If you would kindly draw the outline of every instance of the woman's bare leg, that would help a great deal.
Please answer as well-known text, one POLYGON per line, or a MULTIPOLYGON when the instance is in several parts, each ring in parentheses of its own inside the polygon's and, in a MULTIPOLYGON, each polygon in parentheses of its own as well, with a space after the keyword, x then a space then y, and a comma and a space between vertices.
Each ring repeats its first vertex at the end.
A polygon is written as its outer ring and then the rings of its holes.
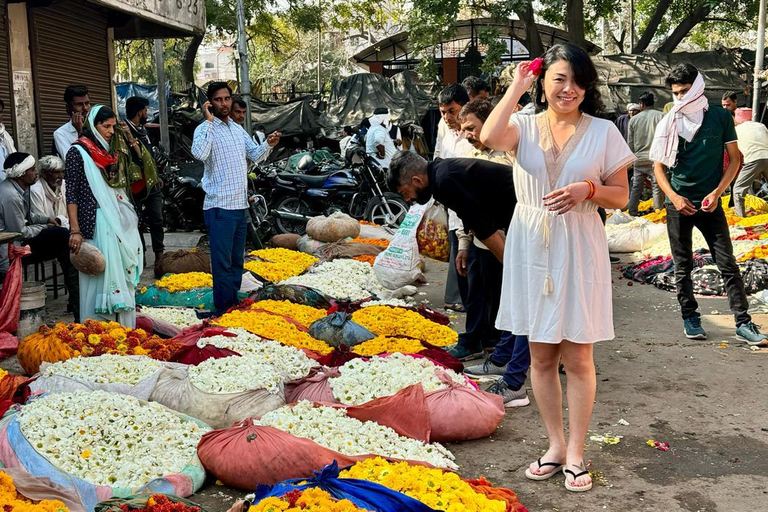
MULTIPOLYGON (((553 344, 530 342, 531 358, 531 380, 534 394, 538 408, 548 436, 549 448, 540 460, 546 462, 564 463, 567 449, 563 426, 562 401, 562 390, 558 370, 560 355, 560 345, 553 344)), ((551 472, 554 467, 550 466, 539 468, 537 462, 533 462, 530 466, 530 472, 536 475, 541 475, 551 472)))
MULTIPOLYGON (((566 372, 567 384, 567 401, 569 409, 569 437, 566 455, 567 469, 580 473, 570 465, 583 465, 583 459, 584 443, 588 430, 596 393, 596 379, 592 344, 581 344, 563 341, 561 345, 561 352, 566 372)), ((579 486, 588 484, 592 481, 588 475, 584 475, 575 480, 574 484, 579 486)))

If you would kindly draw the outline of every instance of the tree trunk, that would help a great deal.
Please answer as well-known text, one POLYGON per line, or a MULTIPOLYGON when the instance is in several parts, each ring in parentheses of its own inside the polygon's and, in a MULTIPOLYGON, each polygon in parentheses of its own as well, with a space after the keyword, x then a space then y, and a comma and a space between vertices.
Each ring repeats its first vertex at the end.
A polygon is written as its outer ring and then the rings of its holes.
POLYGON ((660 0, 642 35, 635 47, 630 50, 635 54, 644 52, 648 47, 656 33, 658 28, 670 6, 671 6, 672 0, 660 0))
POLYGON ((680 23, 659 48, 656 52, 663 53, 672 53, 675 49, 685 38, 697 24, 705 20, 710 13, 713 7, 702 0, 697 6, 695 10, 680 23))
POLYGON ((195 80, 194 71, 194 67, 198 50, 203 41, 204 35, 200 34, 192 37, 189 44, 184 53, 182 67, 182 71, 183 79, 190 84, 194 84, 195 80))
POLYGON ((528 2, 515 9, 515 13, 524 24, 526 34, 524 42, 531 58, 535 58, 543 55, 545 51, 543 43, 534 18, 534 12, 531 0, 526 1, 528 2))
POLYGON ((586 44, 584 25, 584 0, 567 0, 567 4, 566 21, 571 43, 584 48, 586 44))

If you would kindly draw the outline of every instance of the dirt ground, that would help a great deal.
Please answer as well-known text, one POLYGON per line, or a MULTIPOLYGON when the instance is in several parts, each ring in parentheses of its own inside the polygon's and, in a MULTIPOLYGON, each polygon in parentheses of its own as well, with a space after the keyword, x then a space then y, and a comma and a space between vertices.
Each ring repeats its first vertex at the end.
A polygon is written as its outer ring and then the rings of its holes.
MULTIPOLYGON (((610 511, 721 512, 768 510, 768 414, 765 397, 768 351, 751 351, 736 338, 726 299, 703 298, 699 301, 709 339, 704 342, 685 340, 674 294, 622 279, 614 266, 614 316, 617 338, 597 345, 595 355, 598 368, 598 388, 590 434, 622 436, 617 445, 587 439, 586 454, 591 470, 596 472, 596 486, 591 492, 579 495, 565 491, 561 475, 543 483, 526 480, 523 469, 547 448, 534 397, 529 389, 531 406, 508 410, 502 427, 488 439, 448 445, 461 467, 463 477, 483 475, 496 485, 511 488, 530 511, 610 511), (646 444, 651 439, 669 444, 670 451, 661 451, 646 444)), ((219 486, 211 478, 204 488, 191 498, 211 512, 223 512, 247 492, 219 486)), ((428 300, 433 307, 442 306, 442 294, 446 265, 433 263, 428 270, 429 285, 421 288, 417 300, 428 300)), ((168 234, 168 246, 188 247, 194 244, 194 234, 168 234)), ((62 297, 48 305, 50 319, 64 318, 62 297)), ((768 330, 768 316, 757 314, 754 321, 768 330)), ((2 367, 16 369, 15 358, 2 363, 2 367)), ((464 323, 460 315, 453 315, 457 329, 464 323)), ((145 270, 144 279, 151 279, 145 270)))

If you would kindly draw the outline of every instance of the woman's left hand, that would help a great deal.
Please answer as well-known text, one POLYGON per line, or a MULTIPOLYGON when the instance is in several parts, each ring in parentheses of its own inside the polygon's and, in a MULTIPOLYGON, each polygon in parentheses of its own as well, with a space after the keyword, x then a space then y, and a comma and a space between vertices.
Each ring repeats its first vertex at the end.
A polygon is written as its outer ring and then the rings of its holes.
POLYGON ((570 184, 554 191, 544 196, 544 204, 549 211, 553 211, 559 214, 564 214, 586 199, 590 192, 590 187, 588 183, 584 182, 579 182, 570 184))

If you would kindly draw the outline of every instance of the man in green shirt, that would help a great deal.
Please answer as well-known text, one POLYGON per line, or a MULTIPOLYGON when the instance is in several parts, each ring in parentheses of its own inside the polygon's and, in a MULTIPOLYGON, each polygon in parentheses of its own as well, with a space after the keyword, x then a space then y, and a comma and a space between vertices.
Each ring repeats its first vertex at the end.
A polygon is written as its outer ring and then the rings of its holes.
POLYGON ((677 296, 681 309, 686 337, 693 339, 706 339, 706 331, 702 328, 691 278, 693 263, 692 232, 695 226, 703 234, 724 281, 731 309, 735 317, 738 337, 753 345, 768 345, 768 340, 758 329, 747 312, 749 305, 742 278, 734 256, 728 226, 720 197, 737 174, 740 159, 733 119, 729 112, 720 107, 708 105, 704 92, 704 78, 692 64, 681 64, 672 69, 665 81, 674 98, 674 106, 658 125, 648 157, 654 162, 654 174, 659 185, 666 195, 667 227, 675 269, 677 296), (729 167, 723 172, 724 146, 730 159, 729 167))

